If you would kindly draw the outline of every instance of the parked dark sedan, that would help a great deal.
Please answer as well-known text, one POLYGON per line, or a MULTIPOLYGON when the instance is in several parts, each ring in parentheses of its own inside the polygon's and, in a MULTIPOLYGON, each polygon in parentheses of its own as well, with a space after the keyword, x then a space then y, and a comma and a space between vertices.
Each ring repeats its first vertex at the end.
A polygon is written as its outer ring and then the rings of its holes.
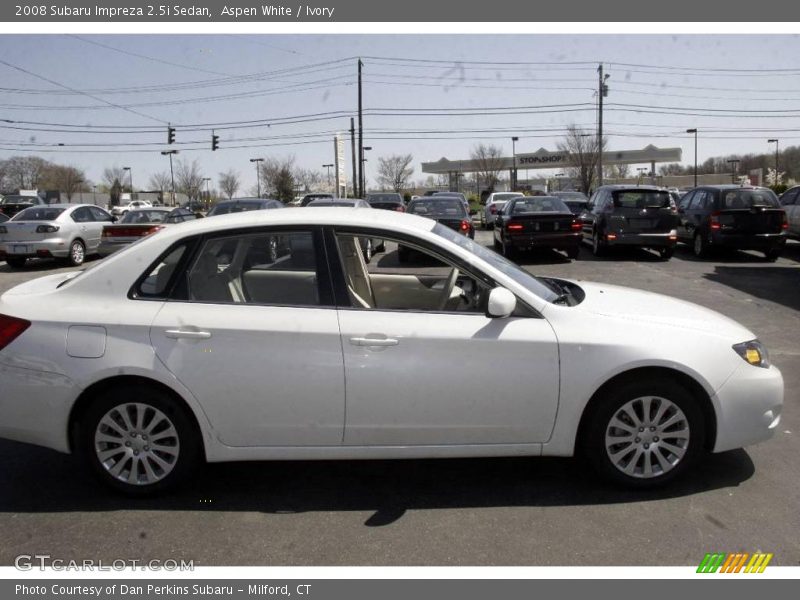
POLYGON ((580 221, 562 200, 554 196, 533 196, 515 198, 508 201, 496 217, 494 231, 494 247, 507 257, 511 257, 517 250, 529 250, 535 248, 551 248, 565 251, 569 258, 574 259, 578 258, 580 242, 582 238, 580 221))
POLYGON ((225 214, 243 212, 254 210, 272 209, 283 208, 284 204, 277 200, 272 199, 250 198, 239 198, 217 203, 206 215, 209 217, 225 214))
POLYGON ((656 250, 665 261, 673 255, 677 239, 678 218, 673 208, 673 202, 667 189, 651 186, 609 185, 598 188, 592 196, 585 210, 580 216, 581 225, 584 238, 591 240, 594 256, 600 256, 611 246, 621 245, 634 246, 656 250))
MULTIPOLYGON (((365 200, 356 198, 335 198, 331 196, 329 197, 320 197, 312 200, 305 206, 312 207, 339 207, 362 208, 372 208, 369 202, 365 200)), ((386 248, 384 239, 359 237, 362 252, 366 263, 369 263, 375 253, 384 252, 386 248)))
POLYGON ((401 194, 397 193, 370 193, 367 197, 367 201, 373 208, 385 210, 390 210, 400 212, 405 212, 406 208, 401 194))
POLYGON ((789 226, 786 213, 775 194, 768 188, 732 185, 699 186, 682 198, 678 210, 679 219, 678 234, 680 241, 691 245, 694 255, 702 258, 711 248, 720 247, 744 250, 762 251, 769 262, 777 259, 786 242, 789 226))
MULTIPOLYGON (((469 212, 462 200, 457 197, 437 194, 418 198, 408 203, 407 212, 435 220, 445 226, 474 239, 475 232, 469 212)), ((398 244, 398 260, 405 263, 408 259, 411 249, 398 244)))
POLYGON ((573 191, 554 191, 549 194, 562 200, 574 215, 579 215, 586 209, 589 199, 586 195, 581 192, 573 191))

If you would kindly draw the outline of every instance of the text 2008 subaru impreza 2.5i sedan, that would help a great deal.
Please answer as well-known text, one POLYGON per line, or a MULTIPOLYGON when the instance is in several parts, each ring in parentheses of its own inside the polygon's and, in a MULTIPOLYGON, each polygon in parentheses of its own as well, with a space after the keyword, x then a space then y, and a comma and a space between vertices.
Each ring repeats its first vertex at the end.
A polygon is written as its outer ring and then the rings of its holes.
POLYGON ((230 215, 197 221, 159 232, 81 273, 58 274, 23 283, 0 297, 0 436, 78 454, 102 480, 122 491, 140 494, 162 490, 180 481, 201 461, 292 459, 415 458, 584 454, 604 476, 635 487, 664 483, 685 472, 704 451, 719 452, 769 439, 779 421, 783 395, 783 379, 752 332, 713 311, 664 296, 609 285, 536 278, 494 252, 433 221, 407 214, 361 209, 296 209, 230 215), (367 266, 358 240, 364 236, 386 240, 387 254, 367 266), (414 249, 413 260, 397 262, 397 246, 414 249))

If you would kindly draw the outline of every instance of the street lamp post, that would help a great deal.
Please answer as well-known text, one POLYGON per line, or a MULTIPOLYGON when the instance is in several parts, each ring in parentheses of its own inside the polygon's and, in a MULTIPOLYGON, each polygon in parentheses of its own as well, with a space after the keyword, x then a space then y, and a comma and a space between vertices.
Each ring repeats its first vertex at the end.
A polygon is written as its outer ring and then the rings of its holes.
POLYGON ((638 181, 637 185, 642 183, 642 178, 645 172, 649 171, 650 170, 646 167, 640 167, 636 169, 639 173, 638 181))
POLYGON ((173 163, 172 156, 180 152, 177 150, 171 150, 167 151, 161 151, 161 155, 168 155, 170 162, 171 184, 171 205, 175 207, 175 193, 174 176, 173 163))
POLYGON ((563 178, 565 174, 563 173, 557 173, 556 172, 555 177, 558 183, 558 191, 562 191, 562 178, 563 178))
POLYGON ((361 196, 364 197, 366 196, 366 176, 364 170, 364 165, 367 161, 367 159, 363 158, 364 152, 374 149, 370 146, 362 146, 362 150, 361 157, 362 155, 360 173, 361 178, 360 187, 361 196))
POLYGON ((515 145, 519 138, 518 136, 514 136, 511 138, 512 144, 512 164, 511 187, 511 191, 515 191, 517 187, 516 155, 515 145))
POLYGON ((778 178, 778 174, 779 162, 778 164, 779 156, 779 142, 778 138, 768 139, 768 143, 775 143, 775 175, 774 186, 777 186, 779 183, 778 178))
POLYGON ((255 163, 257 179, 257 194, 259 198, 261 197, 260 184, 260 174, 259 163, 263 162, 265 158, 251 158, 250 161, 251 163, 255 163))
POLYGON ((203 178, 203 180, 206 184, 206 209, 210 204, 210 188, 209 190, 210 182, 211 178, 205 177, 207 178, 203 178))
POLYGON ((128 172, 129 178, 129 187, 131 195, 133 194, 132 175, 132 171, 131 167, 123 167, 123 170, 128 172))
POLYGON ((694 187, 698 187, 698 177, 697 162, 698 158, 697 153, 697 135, 698 131, 695 127, 691 129, 687 129, 686 133, 694 134, 694 187))
POLYGON ((730 159, 726 161, 733 166, 731 166, 731 173, 732 183, 735 183, 735 178, 738 173, 738 164, 740 163, 740 159, 730 159))
POLYGON ((336 165, 333 164, 323 164, 322 167, 327 169, 327 180, 329 189, 331 184, 330 169, 336 165))

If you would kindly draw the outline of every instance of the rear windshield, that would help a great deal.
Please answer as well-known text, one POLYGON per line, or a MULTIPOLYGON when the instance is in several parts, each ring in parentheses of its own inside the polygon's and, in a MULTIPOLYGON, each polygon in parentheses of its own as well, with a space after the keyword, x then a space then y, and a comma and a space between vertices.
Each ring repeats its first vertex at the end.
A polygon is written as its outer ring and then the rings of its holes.
POLYGON ((64 212, 65 208, 34 207, 30 207, 20 212, 11 219, 14 221, 50 221, 55 220, 64 212))
POLYGON ((120 223, 125 224, 131 224, 140 223, 144 224, 149 223, 160 223, 164 221, 169 212, 170 211, 156 210, 136 210, 128 212, 121 220, 120 223))
POLYGON ((589 203, 585 200, 567 200, 564 202, 570 211, 575 214, 580 214, 589 203))
POLYGON ((464 217, 466 214, 463 204, 460 200, 450 197, 443 197, 443 198, 419 200, 411 203, 408 208, 408 212, 421 216, 432 217, 464 217))
POLYGON ((327 199, 319 199, 311 202, 306 206, 311 207, 354 207, 357 205, 353 202, 341 201, 334 201, 327 199))
POLYGON ((369 195, 368 202, 393 202, 398 203, 402 202, 401 196, 397 194, 377 194, 373 195, 369 195))
POLYGON ((668 191, 642 190, 623 190, 613 192, 612 195, 615 207, 620 208, 631 208, 635 209, 654 208, 667 208, 671 206, 671 199, 668 191))
POLYGON ((495 193, 492 197, 493 202, 502 201, 507 201, 511 199, 521 197, 521 194, 515 193, 495 193))
POLYGON ((10 195, 0 198, 0 205, 5 204, 22 204, 26 203, 33 204, 42 204, 40 198, 36 197, 25 196, 15 195, 10 195))
POLYGON ((516 199, 508 203, 505 208, 505 212, 515 215, 528 214, 544 212, 570 212, 568 208, 563 201, 555 197, 545 197, 539 196, 537 197, 529 197, 522 199, 516 199))
POLYGON ((720 209, 748 209, 754 207, 759 207, 780 208, 780 203, 776 195, 770 190, 761 190, 740 189, 736 190, 725 190, 720 193, 720 209))
POLYGON ((208 216, 215 216, 225 214, 243 212, 262 209, 262 205, 259 203, 238 203, 236 204, 227 204, 215 206, 210 212, 208 216))

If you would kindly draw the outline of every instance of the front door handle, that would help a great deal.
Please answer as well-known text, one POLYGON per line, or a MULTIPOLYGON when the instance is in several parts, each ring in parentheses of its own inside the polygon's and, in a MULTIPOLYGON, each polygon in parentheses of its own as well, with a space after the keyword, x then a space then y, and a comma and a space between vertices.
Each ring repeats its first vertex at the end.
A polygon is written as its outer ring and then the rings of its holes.
POLYGON ((173 330, 167 330, 164 332, 166 337, 173 339, 208 339, 212 337, 211 333, 206 331, 186 330, 175 329, 173 330))
POLYGON ((354 337, 349 340, 352 345, 359 346, 365 346, 382 347, 395 346, 399 344, 398 339, 386 338, 376 338, 354 337))

